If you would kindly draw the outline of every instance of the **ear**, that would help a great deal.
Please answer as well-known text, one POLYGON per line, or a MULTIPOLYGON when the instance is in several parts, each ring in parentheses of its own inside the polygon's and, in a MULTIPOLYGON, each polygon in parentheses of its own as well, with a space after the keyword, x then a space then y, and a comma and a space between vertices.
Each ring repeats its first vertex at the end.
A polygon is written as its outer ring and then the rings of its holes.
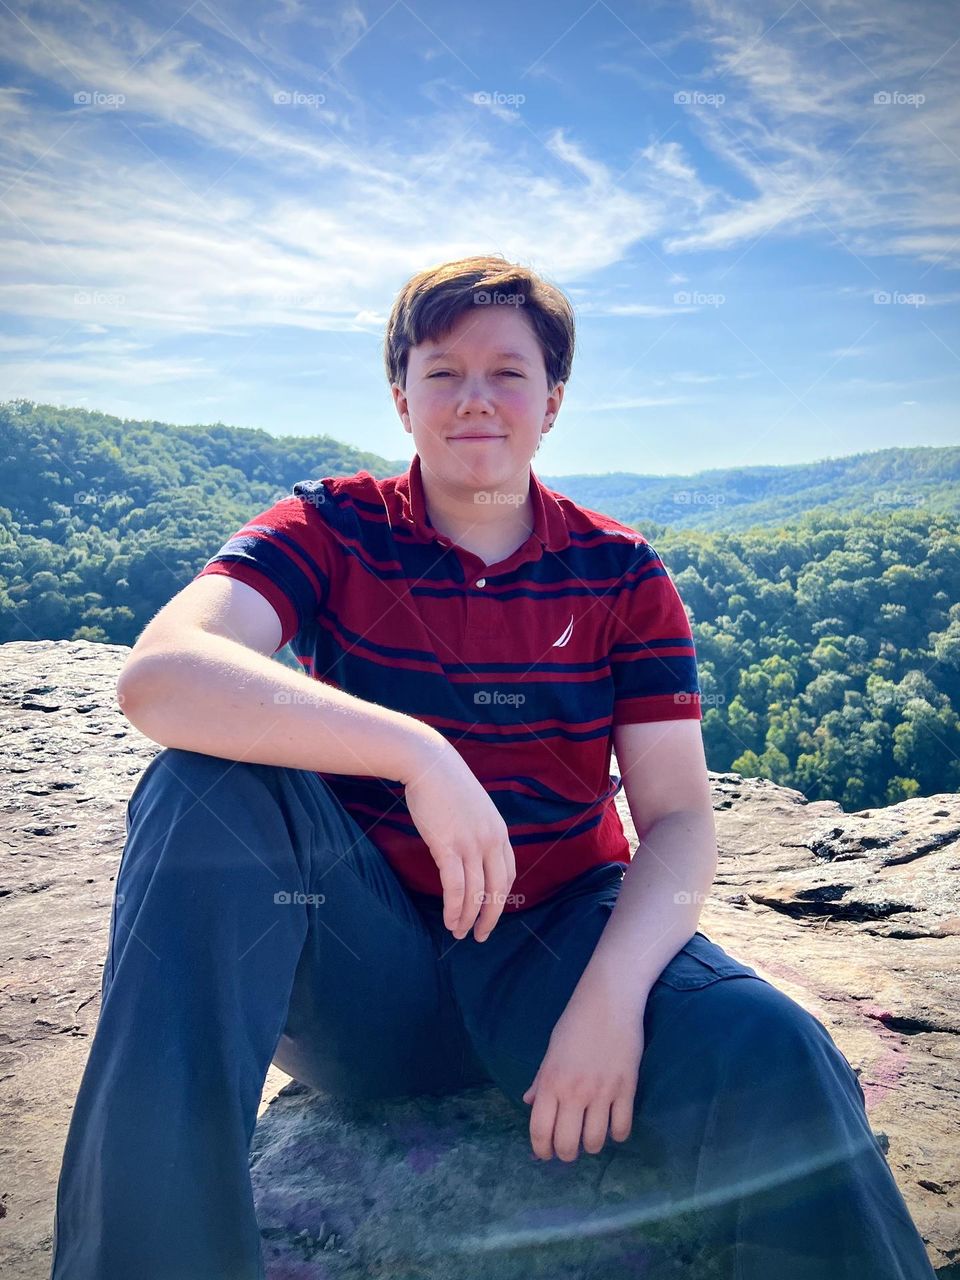
POLYGON ((406 394, 396 382, 391 385, 391 391, 398 414, 400 416, 404 429, 407 433, 412 434, 412 427, 410 423, 408 407, 406 394))

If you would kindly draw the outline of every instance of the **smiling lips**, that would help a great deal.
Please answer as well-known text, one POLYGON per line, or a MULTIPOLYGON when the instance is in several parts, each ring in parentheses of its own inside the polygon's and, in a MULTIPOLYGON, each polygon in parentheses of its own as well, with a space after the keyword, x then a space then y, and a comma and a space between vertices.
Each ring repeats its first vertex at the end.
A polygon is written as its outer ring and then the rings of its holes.
POLYGON ((504 438, 503 436, 495 435, 466 435, 449 438, 454 441, 470 440, 474 441, 479 440, 491 440, 504 438))

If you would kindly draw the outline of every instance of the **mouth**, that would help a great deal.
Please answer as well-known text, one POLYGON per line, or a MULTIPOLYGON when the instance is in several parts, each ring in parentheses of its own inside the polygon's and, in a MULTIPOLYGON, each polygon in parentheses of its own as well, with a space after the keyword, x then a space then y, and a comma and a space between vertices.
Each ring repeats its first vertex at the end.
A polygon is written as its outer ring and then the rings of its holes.
POLYGON ((505 438, 504 436, 492 434, 470 434, 447 438, 452 442, 462 441, 499 440, 505 438))

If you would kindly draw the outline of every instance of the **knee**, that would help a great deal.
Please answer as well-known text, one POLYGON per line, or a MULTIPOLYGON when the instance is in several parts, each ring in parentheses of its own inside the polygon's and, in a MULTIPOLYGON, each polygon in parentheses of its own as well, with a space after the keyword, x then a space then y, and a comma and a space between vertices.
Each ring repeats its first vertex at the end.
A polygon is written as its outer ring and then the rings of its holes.
POLYGON ((201 852, 216 853, 226 835, 233 834, 239 842, 250 838, 266 824, 273 827, 271 795, 261 766, 178 748, 163 748, 149 763, 137 783, 127 803, 126 828, 128 839, 148 835, 146 843, 157 855, 162 847, 177 847, 187 840, 194 855, 201 852))
POLYGON ((204 805, 215 807, 249 791, 252 779, 250 771, 258 767, 247 763, 214 756, 186 749, 164 747, 154 756, 140 777, 130 798, 130 806, 135 810, 145 796, 163 795, 165 805, 174 796, 195 800, 202 796, 204 805))
POLYGON ((728 1080, 754 1081, 765 1095, 812 1102, 825 1093, 834 1098, 842 1095, 863 1108, 863 1093, 856 1074, 822 1022, 784 992, 762 979, 738 979, 717 983, 717 1013, 727 1029, 724 1052, 720 1056, 728 1080))

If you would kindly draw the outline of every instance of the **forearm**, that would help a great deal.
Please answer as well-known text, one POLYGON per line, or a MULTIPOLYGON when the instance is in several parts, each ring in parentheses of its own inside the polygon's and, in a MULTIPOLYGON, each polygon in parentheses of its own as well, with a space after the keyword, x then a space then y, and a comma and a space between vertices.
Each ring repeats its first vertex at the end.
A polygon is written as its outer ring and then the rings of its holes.
POLYGON ((717 870, 716 834, 712 811, 700 810, 666 816, 649 827, 625 873, 616 904, 580 982, 586 985, 598 981, 641 1005, 645 1003, 650 990, 667 964, 697 931, 699 918, 717 870))
POLYGON ((197 631, 171 647, 132 653, 117 682, 118 701, 126 717, 144 734, 164 747, 176 747, 229 759, 329 772, 385 778, 403 782, 451 746, 436 729, 415 718, 364 700, 292 670, 260 652, 223 636, 197 631))

